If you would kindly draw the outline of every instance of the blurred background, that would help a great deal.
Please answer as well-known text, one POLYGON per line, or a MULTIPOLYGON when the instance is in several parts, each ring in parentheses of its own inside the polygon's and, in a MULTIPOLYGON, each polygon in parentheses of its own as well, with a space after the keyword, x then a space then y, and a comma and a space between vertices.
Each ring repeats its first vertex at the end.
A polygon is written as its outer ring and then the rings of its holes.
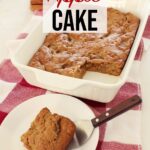
POLYGON ((21 32, 22 28, 25 27, 29 20, 31 19, 32 13, 30 9, 30 0, 0 0, 0 62, 6 57, 8 56, 7 43, 7 41, 15 39, 17 35, 21 32))

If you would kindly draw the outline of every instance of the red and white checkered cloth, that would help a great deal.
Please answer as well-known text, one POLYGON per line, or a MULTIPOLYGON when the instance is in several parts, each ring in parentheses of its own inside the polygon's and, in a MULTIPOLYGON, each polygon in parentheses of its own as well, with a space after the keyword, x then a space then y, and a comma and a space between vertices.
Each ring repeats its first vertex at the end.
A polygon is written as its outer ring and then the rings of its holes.
MULTIPOLYGON (((101 126, 100 129, 100 133, 99 142, 96 150, 142 150, 141 141, 141 106, 139 106, 134 108, 126 113, 101 126)), ((0 66, 0 124, 9 112, 19 104, 33 97, 40 95, 50 93, 46 90, 31 85, 26 82, 17 70, 12 64, 10 60, 6 59, 0 66)), ((112 102, 105 104, 88 100, 81 99, 88 105, 89 105, 93 112, 97 115, 106 110, 112 107, 121 101, 136 94, 141 96, 140 83, 139 85, 138 80, 137 73, 139 68, 140 62, 142 59, 142 54, 144 47, 143 40, 140 45, 133 64, 128 80, 121 88, 116 96, 112 102)), ((144 34, 144 38, 150 38, 150 17, 144 34)), ((28 34, 21 34, 18 38, 25 38, 28 34)))

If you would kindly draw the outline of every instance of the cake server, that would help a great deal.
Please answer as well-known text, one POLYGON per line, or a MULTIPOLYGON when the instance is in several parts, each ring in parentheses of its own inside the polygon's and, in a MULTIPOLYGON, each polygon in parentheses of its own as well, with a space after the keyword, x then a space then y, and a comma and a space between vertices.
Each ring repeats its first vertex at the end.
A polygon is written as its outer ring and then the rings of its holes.
POLYGON ((137 95, 125 100, 112 108, 105 112, 104 112, 98 116, 90 120, 80 120, 75 122, 76 126, 76 133, 72 142, 69 149, 76 148, 83 145, 85 143, 86 143, 92 134, 95 128, 98 127, 104 123, 105 123, 110 120, 118 116, 127 111, 133 107, 141 103, 142 101, 142 99, 138 96, 137 95))

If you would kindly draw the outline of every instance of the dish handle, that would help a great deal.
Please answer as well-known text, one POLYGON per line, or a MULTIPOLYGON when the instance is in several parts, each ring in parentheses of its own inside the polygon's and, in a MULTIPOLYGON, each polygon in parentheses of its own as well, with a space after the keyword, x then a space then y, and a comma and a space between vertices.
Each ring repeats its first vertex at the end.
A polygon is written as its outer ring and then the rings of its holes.
POLYGON ((12 40, 8 41, 8 43, 6 45, 8 49, 9 53, 9 58, 11 58, 15 52, 16 49, 17 51, 17 49, 28 35, 33 32, 32 31, 32 29, 33 31, 36 26, 36 24, 41 22, 42 18, 43 17, 37 16, 33 16, 25 28, 23 28, 23 29, 15 40, 12 40))

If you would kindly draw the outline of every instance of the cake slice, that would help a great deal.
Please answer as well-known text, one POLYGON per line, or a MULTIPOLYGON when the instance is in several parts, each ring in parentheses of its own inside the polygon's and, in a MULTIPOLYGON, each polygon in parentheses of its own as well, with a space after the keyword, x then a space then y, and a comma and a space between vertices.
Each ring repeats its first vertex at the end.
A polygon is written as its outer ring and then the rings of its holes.
POLYGON ((25 147, 29 150, 66 150, 72 139, 74 135, 76 128, 74 123, 69 119, 65 117, 61 116, 57 114, 52 114, 49 110, 48 108, 43 108, 32 123, 31 126, 28 131, 21 136, 21 140, 24 144, 25 147))

